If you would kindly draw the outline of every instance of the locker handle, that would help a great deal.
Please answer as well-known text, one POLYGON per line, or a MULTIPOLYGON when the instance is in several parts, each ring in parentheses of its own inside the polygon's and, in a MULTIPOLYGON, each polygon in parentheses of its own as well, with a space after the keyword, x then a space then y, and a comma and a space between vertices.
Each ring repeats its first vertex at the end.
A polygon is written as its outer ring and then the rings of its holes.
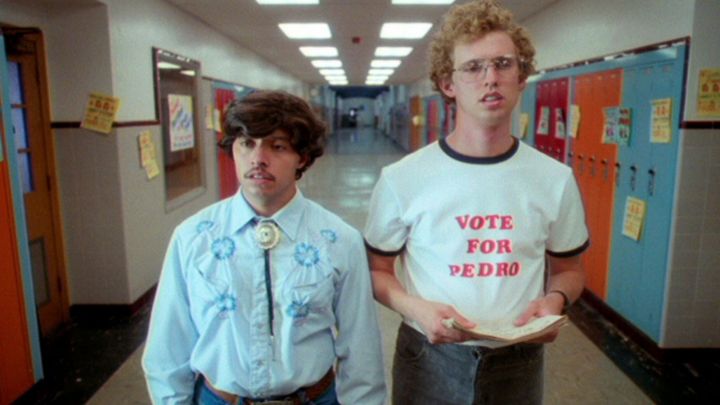
POLYGON ((590 163, 590 174, 593 178, 595 175, 595 157, 594 155, 590 157, 589 156, 588 160, 590 163))
POLYGON ((606 159, 602 159, 601 162, 601 163, 603 166, 603 180, 607 180, 609 175, 608 161, 606 159))
POLYGON ((630 187, 632 191, 635 191, 636 181, 637 168, 635 165, 631 165, 630 167, 631 173, 630 183, 630 187))
POLYGON ((648 180, 648 192, 649 196, 653 196, 654 195, 655 183, 655 177, 656 173, 654 169, 652 169, 652 168, 648 170, 649 179, 648 180))
POLYGON ((567 154, 567 164, 571 167, 573 167, 573 157, 574 155, 572 151, 568 151, 567 154))
POLYGON ((583 174, 584 170, 584 158, 582 154, 579 154, 577 158, 579 161, 579 165, 578 163, 579 171, 578 169, 579 174, 583 174))
POLYGON ((618 162, 616 162, 614 166, 615 166, 616 170, 615 175, 615 186, 617 187, 619 184, 619 178, 621 166, 622 165, 618 162))

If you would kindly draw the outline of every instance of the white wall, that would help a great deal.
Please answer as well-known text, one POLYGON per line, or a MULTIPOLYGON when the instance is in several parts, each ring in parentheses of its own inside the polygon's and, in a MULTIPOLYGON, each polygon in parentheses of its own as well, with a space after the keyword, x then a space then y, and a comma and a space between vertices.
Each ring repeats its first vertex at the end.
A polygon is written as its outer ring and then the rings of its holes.
POLYGON ((179 9, 161 0, 104 0, 109 9, 112 56, 114 71, 113 79, 115 95, 121 98, 123 105, 119 113, 119 121, 139 121, 151 119, 155 117, 151 48, 156 47, 200 61, 203 76, 246 85, 257 88, 281 89, 306 98, 309 94, 309 87, 276 67, 221 35, 199 20, 179 9))
POLYGON ((697 103, 699 70, 707 68, 720 68, 720 28, 718 24, 720 17, 720 1, 714 0, 696 0, 695 5, 694 21, 687 81, 687 92, 685 102, 685 120, 694 121, 717 121, 720 116, 710 117, 698 117, 697 112, 697 103))
POLYGON ((540 12, 521 22, 529 30, 537 51, 537 68, 542 69, 616 53, 626 50, 681 37, 689 36, 692 31, 694 4, 695 0, 602 0, 559 0, 540 12))
POLYGON ((22 27, 37 27, 43 31, 46 44, 48 75, 51 104, 51 120, 56 121, 80 121, 90 92, 112 94, 112 87, 107 9, 103 4, 90 1, 73 3, 73 5, 50 3, 37 0, 2 0, 0 4, 0 21, 22 27))

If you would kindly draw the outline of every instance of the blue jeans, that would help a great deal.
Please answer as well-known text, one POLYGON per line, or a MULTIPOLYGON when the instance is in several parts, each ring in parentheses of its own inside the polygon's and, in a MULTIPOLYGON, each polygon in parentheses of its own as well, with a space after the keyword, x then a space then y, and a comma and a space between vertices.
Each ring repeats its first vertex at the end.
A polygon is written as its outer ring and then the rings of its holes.
POLYGON ((392 403, 396 405, 435 405, 538 404, 542 404, 543 386, 543 345, 523 343, 496 349, 482 347, 453 344, 431 344, 425 336, 403 322, 398 333, 393 369, 392 403))
MULTIPOLYGON (((229 403, 217 395, 205 385, 203 379, 198 379, 195 385, 193 399, 193 405, 229 405, 229 403)), ((340 405, 337 399, 334 382, 325 393, 324 393, 318 398, 312 401, 307 401, 302 404, 307 405, 340 405)), ((241 400, 238 404, 242 404, 241 400)))

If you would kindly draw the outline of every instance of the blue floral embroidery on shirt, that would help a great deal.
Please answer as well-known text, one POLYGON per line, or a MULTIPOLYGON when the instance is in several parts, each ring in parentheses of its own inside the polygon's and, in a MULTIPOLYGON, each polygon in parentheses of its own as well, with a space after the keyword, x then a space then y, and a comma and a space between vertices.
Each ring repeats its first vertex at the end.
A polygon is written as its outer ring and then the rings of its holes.
POLYGON ((208 220, 204 220, 204 221, 199 222, 196 227, 196 232, 201 233, 211 228, 214 224, 213 222, 208 220))
POLYGON ((314 246, 307 243, 303 242, 296 245, 294 257, 297 262, 302 266, 309 268, 317 264, 320 260, 319 255, 319 250, 314 246))
POLYGON ((237 300, 234 294, 230 293, 221 293, 216 300, 216 305, 219 311, 219 317, 225 317, 231 312, 235 311, 237 308, 237 300))
POLYGON ((310 308, 308 301, 309 301, 309 298, 306 298, 301 301, 297 299, 293 299, 292 303, 290 305, 287 310, 287 314, 293 318, 298 319, 305 318, 309 314, 310 308))
POLYGON ((235 250, 235 244, 228 236, 223 238, 214 240, 211 248, 214 255, 216 259, 221 260, 227 259, 233 255, 235 250))
POLYGON ((337 235, 335 231, 329 229, 325 229, 320 231, 321 235, 328 241, 331 243, 335 243, 337 240, 337 235))

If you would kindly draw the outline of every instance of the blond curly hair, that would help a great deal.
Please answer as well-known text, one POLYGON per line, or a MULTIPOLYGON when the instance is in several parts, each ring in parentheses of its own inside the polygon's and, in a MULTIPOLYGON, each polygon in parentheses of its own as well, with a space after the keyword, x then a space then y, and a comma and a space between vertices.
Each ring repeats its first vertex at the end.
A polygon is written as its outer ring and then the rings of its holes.
POLYGON ((449 80, 453 70, 453 54, 455 46, 458 42, 470 42, 480 38, 493 31, 502 31, 507 33, 511 38, 518 52, 520 60, 520 80, 524 80, 535 71, 535 50, 528 33, 524 28, 515 23, 512 13, 508 10, 501 7, 493 0, 479 0, 460 5, 453 6, 445 15, 441 26, 434 35, 430 43, 429 50, 430 78, 433 84, 433 88, 441 94, 446 102, 453 103, 454 99, 448 97, 441 91, 442 81, 449 80))

